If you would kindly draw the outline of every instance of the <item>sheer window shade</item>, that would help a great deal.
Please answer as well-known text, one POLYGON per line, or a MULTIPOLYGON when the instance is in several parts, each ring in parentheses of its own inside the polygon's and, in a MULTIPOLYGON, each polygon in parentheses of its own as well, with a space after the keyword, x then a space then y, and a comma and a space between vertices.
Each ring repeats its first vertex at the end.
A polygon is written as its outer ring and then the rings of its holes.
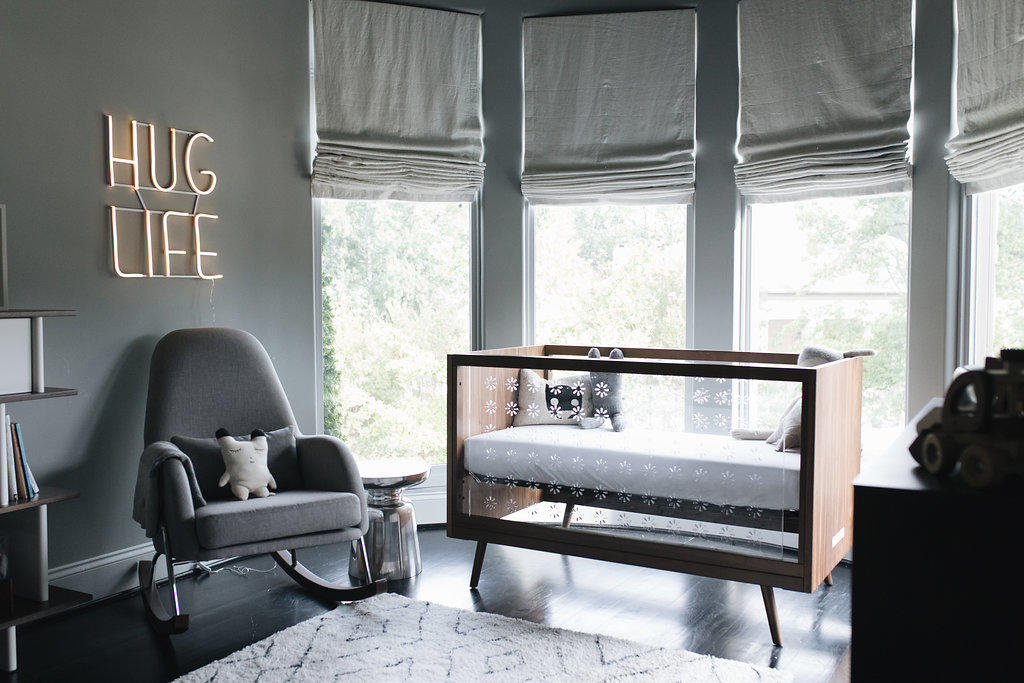
POLYGON ((958 133, 949 143, 948 167, 955 178, 964 184, 967 192, 974 193, 997 189, 1024 182, 1024 4, 1019 0, 960 0, 957 4, 958 33, 957 110, 958 133))
POLYGON ((740 38, 740 110, 737 177, 738 190, 751 202, 773 202, 832 196, 847 196, 902 191, 910 188, 908 123, 911 110, 910 89, 912 70, 911 0, 743 0, 739 4, 740 38))
POLYGON ((468 14, 356 0, 314 0, 314 70, 318 140, 313 167, 312 186, 313 196, 352 199, 388 199, 429 201, 471 201, 481 184, 484 169, 480 99, 480 19, 468 14))
POLYGON ((524 164, 522 191, 531 202, 549 204, 582 204, 605 203, 631 204, 684 203, 692 198, 695 76, 695 14, 692 9, 525 19, 524 24, 524 164))

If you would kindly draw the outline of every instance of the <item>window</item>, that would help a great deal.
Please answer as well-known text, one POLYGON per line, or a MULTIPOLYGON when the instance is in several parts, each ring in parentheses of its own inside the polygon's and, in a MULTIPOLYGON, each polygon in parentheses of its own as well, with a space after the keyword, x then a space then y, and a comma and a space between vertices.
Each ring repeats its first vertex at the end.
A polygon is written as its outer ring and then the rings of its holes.
POLYGON ((971 196, 968 253, 971 259, 968 277, 968 335, 965 361, 981 364, 987 355, 998 355, 1001 348, 1024 347, 1024 184, 979 194, 971 196))
MULTIPOLYGON (((742 347, 757 351, 794 351, 806 344, 819 344, 842 350, 871 347, 878 355, 864 361, 863 440, 865 448, 887 445, 904 426, 906 391, 909 193, 866 197, 834 198, 748 206, 744 267, 746 271, 740 325, 742 347)), ((747 406, 746 422, 752 427, 773 429, 793 391, 764 382, 764 389, 741 404, 747 406)))
POLYGON ((566 343, 594 345, 685 347, 685 282, 687 205, 676 204, 647 206, 605 205, 583 206, 538 206, 534 208, 534 339, 539 343, 566 343))
POLYGON ((360 459, 408 456, 424 457, 430 463, 443 463, 446 458, 446 354, 471 347, 470 203, 440 203, 322 200, 322 285, 324 408, 325 431, 343 439, 360 459))

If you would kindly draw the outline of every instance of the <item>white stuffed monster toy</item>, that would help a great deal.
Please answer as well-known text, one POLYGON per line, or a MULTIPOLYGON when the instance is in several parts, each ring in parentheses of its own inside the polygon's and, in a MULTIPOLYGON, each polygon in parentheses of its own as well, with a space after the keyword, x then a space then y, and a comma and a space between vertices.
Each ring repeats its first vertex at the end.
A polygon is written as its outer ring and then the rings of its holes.
POLYGON ((225 465, 225 472, 219 479, 218 488, 230 483, 230 489, 234 496, 240 500, 247 500, 251 492, 256 497, 266 497, 273 495, 269 489, 277 489, 277 484, 268 467, 268 446, 266 433, 258 428, 252 432, 249 441, 237 441, 225 428, 219 428, 216 433, 225 465))

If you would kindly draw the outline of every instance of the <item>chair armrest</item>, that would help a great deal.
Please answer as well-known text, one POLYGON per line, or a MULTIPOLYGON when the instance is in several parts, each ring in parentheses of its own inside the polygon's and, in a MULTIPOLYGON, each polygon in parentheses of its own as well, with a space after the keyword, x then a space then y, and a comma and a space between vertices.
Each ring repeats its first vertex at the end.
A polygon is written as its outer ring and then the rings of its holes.
POLYGON ((362 511, 360 528, 365 532, 368 527, 368 513, 366 505, 366 495, 355 459, 345 444, 338 438, 326 435, 296 435, 297 452, 301 476, 305 487, 310 489, 353 493, 358 496, 362 511))
MULTIPOLYGON (((195 523, 195 511, 189 478, 182 462, 176 459, 169 459, 160 464, 160 478, 162 505, 162 519, 167 531, 174 557, 180 559, 192 559, 196 557, 199 549, 195 523)), ((157 548, 164 552, 162 539, 154 538, 157 548)))

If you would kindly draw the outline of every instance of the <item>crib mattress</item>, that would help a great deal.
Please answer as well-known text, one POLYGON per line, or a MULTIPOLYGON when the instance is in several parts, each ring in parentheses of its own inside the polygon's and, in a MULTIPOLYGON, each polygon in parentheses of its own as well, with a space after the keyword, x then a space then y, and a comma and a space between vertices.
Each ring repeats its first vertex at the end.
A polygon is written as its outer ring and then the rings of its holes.
POLYGON ((762 441, 739 441, 729 436, 632 429, 617 433, 606 427, 590 430, 560 425, 539 425, 509 428, 469 437, 464 444, 464 466, 469 472, 484 478, 522 481, 607 492, 611 494, 699 501, 720 505, 793 510, 799 507, 799 453, 781 453, 762 441))

